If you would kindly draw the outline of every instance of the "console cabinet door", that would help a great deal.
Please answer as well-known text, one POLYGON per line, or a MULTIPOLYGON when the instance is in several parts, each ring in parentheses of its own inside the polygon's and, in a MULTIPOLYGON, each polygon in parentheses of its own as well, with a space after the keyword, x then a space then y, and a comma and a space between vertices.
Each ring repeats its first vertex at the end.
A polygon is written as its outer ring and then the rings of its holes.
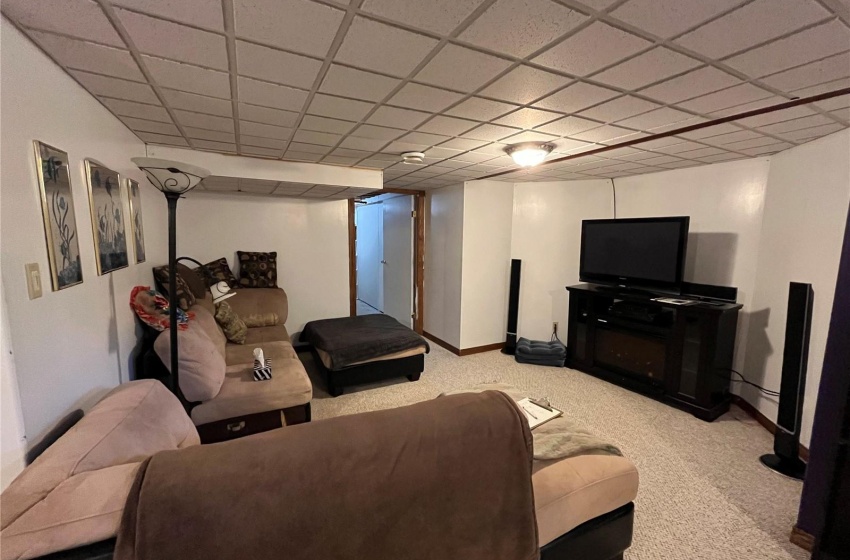
POLYGON ((570 293, 569 316, 568 349, 569 363, 590 367, 593 363, 593 354, 591 329, 593 329, 592 299, 582 294, 576 293, 570 293))
POLYGON ((672 359, 668 362, 666 389, 668 394, 676 398, 693 402, 699 402, 702 393, 701 380, 704 375, 703 369, 707 359, 708 317, 699 313, 689 312, 686 308, 677 310, 676 323, 670 348, 673 354, 672 359))

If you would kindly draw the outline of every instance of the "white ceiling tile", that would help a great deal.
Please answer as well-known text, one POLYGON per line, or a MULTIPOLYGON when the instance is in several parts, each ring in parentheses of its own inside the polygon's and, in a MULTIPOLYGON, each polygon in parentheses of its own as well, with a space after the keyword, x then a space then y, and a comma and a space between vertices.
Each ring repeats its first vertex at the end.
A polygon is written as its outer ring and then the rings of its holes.
POLYGON ((634 90, 651 83, 656 82, 688 70, 700 64, 700 62, 692 58, 685 56, 663 47, 658 47, 611 68, 601 73, 594 75, 593 79, 605 83, 627 90, 634 90))
POLYGON ((418 0, 414 2, 402 2, 398 0, 364 0, 361 10, 426 30, 444 35, 449 33, 467 17, 481 4, 483 0, 418 0))
POLYGON ((553 134, 560 136, 572 136, 584 131, 599 127, 599 123, 594 121, 589 120, 574 116, 569 116, 554 122, 538 127, 536 130, 546 133, 553 134))
POLYGON ((241 146, 241 154, 246 155, 278 159, 282 156, 282 151, 274 149, 249 146, 241 146))
POLYGON ((679 34, 741 3, 741 0, 631 0, 612 11, 611 15, 616 18, 663 38, 668 38, 679 34))
MULTIPOLYGON (((327 163, 339 165, 344 166, 352 166, 356 164, 361 158, 357 158, 338 156, 330 155, 325 157, 322 161, 322 163, 327 163)), ((325 198, 329 195, 326 195, 321 198, 325 198)), ((312 195, 304 195, 307 196, 314 196, 312 195)))
POLYGON ((175 118, 179 120, 180 124, 187 126, 232 133, 234 130, 234 124, 231 118, 222 117, 197 113, 181 110, 174 110, 175 118))
POLYGON ((89 0, 66 0, 60 3, 53 0, 3 0, 2 5, 3 14, 12 20, 26 27, 65 34, 80 38, 125 48, 124 43, 97 3, 89 0))
POLYGON ((401 142, 406 142, 423 145, 431 147, 451 139, 449 137, 441 135, 421 132, 411 132, 397 139, 401 142))
POLYGON ((688 73, 642 90, 640 94, 668 103, 674 103, 699 96, 741 83, 739 79, 726 72, 709 66, 688 73))
POLYGON ((347 121, 312 115, 305 115, 301 123, 300 128, 313 131, 322 132, 327 132, 339 134, 347 134, 355 125, 355 123, 347 121))
POLYGON ((263 123, 259 123, 240 120, 240 132, 252 136, 256 136, 284 140, 290 137, 293 129, 285 127, 280 127, 263 123))
MULTIPOLYGON (((726 149, 731 150, 742 151, 745 149, 780 143, 777 139, 765 136, 760 136, 757 138, 729 143, 724 146, 726 149)), ((688 153, 680 154, 686 156, 688 153)))
POLYGON ((235 28, 237 37, 253 39, 257 41, 311 55, 322 57, 326 56, 345 14, 342 10, 305 0, 234 0, 235 28))
POLYGON ((297 130, 293 137, 293 141, 304 143, 321 145, 326 146, 332 146, 338 143, 343 136, 336 134, 299 130, 297 130))
POLYGON ((386 144, 388 143, 388 140, 379 140, 367 138, 363 138, 352 136, 347 136, 340 144, 341 147, 361 150, 376 151, 382 148, 386 144))
POLYGON ((444 147, 435 147, 430 149, 426 151, 426 158, 441 159, 450 158, 460 154, 460 150, 451 149, 444 147))
POLYGON ((311 88, 322 66, 322 61, 242 41, 236 41, 238 73, 241 75, 305 89, 311 88))
POLYGON ((271 149, 282 150, 286 145, 286 141, 282 140, 247 135, 243 133, 244 134, 240 134, 240 142, 244 148, 244 146, 262 147, 271 149))
MULTIPOLYGON (((661 126, 676 123, 681 123, 694 117, 690 114, 668 107, 662 107, 662 108, 617 122, 618 125, 624 126, 646 131, 655 129, 661 126)), ((686 124, 681 124, 681 126, 686 126, 686 124)))
POLYGON ((441 111, 450 105, 455 103, 463 97, 461 94, 429 86, 412 83, 406 83, 387 103, 407 108, 436 112, 441 111))
POLYGON ((494 121, 494 124, 528 129, 560 118, 561 114, 532 108, 523 108, 504 116, 494 121))
MULTIPOLYGON (((293 141, 289 146, 288 151, 297 151, 295 152, 315 154, 321 157, 331 151, 331 145, 322 145, 305 143, 301 143, 293 141)), ((313 135, 303 135, 301 136, 307 139, 314 139, 313 135)), ((320 136, 318 140, 327 141, 325 138, 320 136)))
POLYGON ((218 31, 224 31, 223 16, 220 0, 111 0, 114 5, 119 6, 185 23, 218 31))
MULTIPOLYGON (((814 110, 807 106, 798 106, 781 110, 742 119, 735 122, 744 126, 753 127, 759 127, 774 123, 803 117, 815 114, 814 110)), ((734 111, 735 114, 740 111, 734 111)))
POLYGON ((713 58, 719 58, 742 50, 829 16, 829 13, 815 2, 808 0, 756 0, 677 39, 676 43, 713 58))
POLYGON ((619 92, 609 89, 581 82, 578 82, 535 103, 534 106, 536 107, 558 111, 565 113, 573 113, 611 98, 621 95, 619 92))
POLYGON ((272 84, 240 76, 238 80, 239 100, 254 104, 281 109, 297 111, 301 110, 307 97, 307 92, 280 85, 272 84))
POLYGON ((156 82, 160 85, 168 88, 211 96, 229 99, 231 95, 229 78, 227 73, 206 69, 195 66, 142 55, 144 63, 156 82))
POLYGON ((624 96, 580 112, 581 116, 605 122, 613 122, 658 108, 660 105, 631 96, 624 96))
POLYGON ((526 66, 519 66, 483 90, 481 95, 511 102, 523 104, 527 104, 546 95, 572 81, 559 75, 526 66))
POLYGON ((509 61, 455 45, 450 44, 443 47, 437 55, 416 75, 416 80, 465 92, 471 92, 493 79, 511 65, 509 61))
POLYGON ((360 121, 371 110, 374 104, 366 102, 346 99, 317 93, 314 97, 307 111, 308 113, 317 115, 337 118, 354 121, 360 121))
MULTIPOLYGON (((693 111, 705 114, 750 102, 772 97, 772 93, 750 84, 745 83, 739 85, 696 98, 685 102, 677 103, 678 106, 693 111)), ((663 87, 662 83, 657 87, 663 87)))
POLYGON ((511 144, 527 142, 554 142, 557 146, 558 137, 550 134, 546 134, 535 131, 525 131, 518 134, 502 140, 505 144, 511 144))
POLYGON ((708 138, 728 133, 739 132, 750 132, 748 131, 743 131, 737 126, 731 123, 724 123, 722 124, 716 125, 680 134, 678 136, 682 138, 691 139, 699 139, 708 138))
POLYGON ((382 126, 409 129, 415 128, 419 124, 423 122, 431 114, 422 112, 386 106, 380 106, 366 121, 367 123, 382 126))
POLYGON ((298 119, 299 113, 295 112, 275 109, 242 103, 239 103, 239 116, 240 120, 244 120, 269 124, 277 126, 294 127, 298 119))
POLYGON ((235 143, 235 137, 234 133, 209 130, 184 126, 184 130, 189 138, 193 139, 210 140, 220 142, 235 143))
POLYGON ((787 92, 822 83, 832 81, 850 76, 850 53, 843 53, 812 63, 782 72, 762 79, 766 84, 787 92))
POLYGON ((633 131, 611 125, 606 125, 576 134, 573 135, 572 138, 593 142, 602 142, 633 134, 633 131))
POLYGON ((359 99, 370 101, 381 101, 399 84, 399 80, 364 71, 333 64, 328 70, 319 89, 322 92, 359 99))
POLYGON ((519 108, 515 105, 474 97, 471 97, 460 104, 448 110, 446 114, 454 116, 483 121, 488 121, 519 108))
POLYGON ((372 151, 366 151, 362 150, 345 148, 341 147, 334 150, 330 153, 330 156, 337 156, 355 158, 359 160, 371 155, 372 151))
POLYGON ((534 59, 534 62, 578 76, 585 76, 648 47, 651 43, 634 35, 600 22, 595 22, 534 59))
POLYGON ((159 100, 153 90, 147 85, 135 82, 93 74, 86 72, 72 70, 68 72, 73 75, 78 81, 92 93, 96 95, 123 99, 145 103, 154 104, 160 104, 159 100))
POLYGON ((143 141, 147 143, 188 147, 188 144, 184 138, 179 136, 171 136, 145 132, 136 132, 136 135, 143 141))
POLYGON ((131 117, 121 117, 118 119, 135 132, 148 132, 176 136, 180 136, 181 134, 176 126, 172 123, 145 120, 131 117))
POLYGON ((144 81, 144 77, 137 65, 128 51, 71 39, 47 33, 37 32, 30 32, 31 37, 63 66, 138 81, 144 81))
POLYGON ((462 134, 464 137, 479 140, 492 141, 496 141, 514 134, 520 131, 513 128, 491 124, 485 124, 462 134))
POLYGON ((372 125, 368 124, 363 124, 353 131, 351 135, 358 137, 387 141, 395 139, 402 135, 406 131, 398 129, 372 125))
POLYGON ((232 102, 228 99, 223 99, 166 89, 162 88, 162 92, 166 102, 171 107, 177 109, 184 109, 209 114, 227 117, 232 117, 232 102))
POLYGON ((833 120, 823 115, 816 114, 805 117, 784 121, 763 126, 758 130, 768 133, 775 134, 779 134, 826 124, 834 124, 833 120))
POLYGON ((124 116, 133 117, 162 122, 171 123, 172 121, 165 108, 159 106, 143 104, 135 102, 115 99, 101 98, 101 102, 117 115, 124 116))
POLYGON ((116 13, 122 24, 129 34, 136 48, 143 53, 220 70, 227 70, 228 66, 225 37, 219 35, 122 9, 115 9, 116 13))
POLYGON ((835 20, 774 42, 724 61, 724 63, 752 77, 760 77, 848 50, 850 46, 850 29, 839 21, 835 20))
POLYGON ((284 159, 296 161, 301 161, 318 162, 322 156, 315 154, 303 152, 299 152, 294 150, 287 150, 284 156, 284 159))
POLYGON ((792 141, 800 141, 807 140, 833 133, 843 129, 843 125, 835 123, 797 130, 781 134, 782 137, 792 141))
POLYGON ((560 37, 586 20, 586 16, 549 0, 499 0, 481 15, 460 35, 459 39, 491 50, 508 54, 520 58, 524 58, 560 37))
POLYGON ((336 56, 336 60, 355 66, 402 77, 407 76, 437 44, 438 40, 356 16, 350 27, 336 56))
POLYGON ((236 145, 231 143, 227 143, 204 140, 193 140, 192 143, 195 147, 197 149, 213 151, 225 153, 236 153, 236 145))

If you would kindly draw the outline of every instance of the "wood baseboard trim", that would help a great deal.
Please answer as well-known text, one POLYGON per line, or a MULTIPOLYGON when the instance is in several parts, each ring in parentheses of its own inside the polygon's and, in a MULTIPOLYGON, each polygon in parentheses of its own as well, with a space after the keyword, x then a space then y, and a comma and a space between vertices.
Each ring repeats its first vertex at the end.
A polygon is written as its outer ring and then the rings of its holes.
POLYGON ((423 336, 456 355, 461 356, 466 356, 491 351, 496 350, 500 350, 504 347, 504 343, 499 343, 463 349, 459 349, 426 331, 427 332, 423 332, 423 336))
MULTIPOLYGON (((740 396, 732 394, 732 403, 736 405, 753 418, 773 435, 776 431, 776 424, 769 419, 751 404, 740 396)), ((798 452, 801 459, 804 461, 808 462, 809 458, 809 450, 800 443, 798 452)))
POLYGON ((795 525, 792 529, 790 536, 790 542, 800 547, 809 552, 813 551, 815 540, 814 536, 800 529, 795 525))

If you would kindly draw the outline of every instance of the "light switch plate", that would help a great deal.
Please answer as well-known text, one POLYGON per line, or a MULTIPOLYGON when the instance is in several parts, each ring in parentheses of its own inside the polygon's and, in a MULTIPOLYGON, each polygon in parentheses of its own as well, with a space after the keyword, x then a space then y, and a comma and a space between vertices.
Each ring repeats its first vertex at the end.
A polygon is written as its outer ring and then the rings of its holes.
POLYGON ((25 266, 26 276, 29 299, 31 300, 42 297, 42 283, 38 263, 27 263, 25 266))

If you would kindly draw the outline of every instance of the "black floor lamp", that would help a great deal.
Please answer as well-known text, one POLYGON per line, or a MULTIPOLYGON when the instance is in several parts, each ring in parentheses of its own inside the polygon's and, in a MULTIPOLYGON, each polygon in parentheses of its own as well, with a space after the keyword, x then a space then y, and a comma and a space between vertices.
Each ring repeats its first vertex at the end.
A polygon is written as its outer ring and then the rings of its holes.
POLYGON ((169 284, 168 292, 171 359, 171 370, 174 393, 182 399, 182 394, 180 390, 178 374, 179 365, 178 354, 176 276, 176 209, 178 198, 195 187, 210 174, 208 170, 188 164, 154 158, 138 157, 130 160, 144 172, 150 182, 166 196, 168 207, 168 218, 169 254, 168 258, 169 284))

